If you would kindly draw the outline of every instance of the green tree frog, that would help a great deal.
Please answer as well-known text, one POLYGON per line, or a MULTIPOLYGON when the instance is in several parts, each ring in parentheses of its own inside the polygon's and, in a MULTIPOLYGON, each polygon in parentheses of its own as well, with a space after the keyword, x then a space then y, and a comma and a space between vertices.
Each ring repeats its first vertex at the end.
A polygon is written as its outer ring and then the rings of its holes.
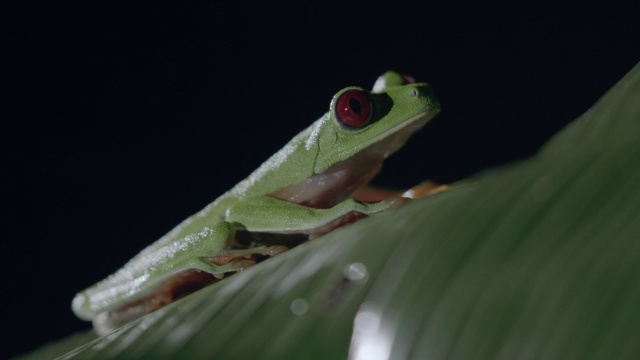
POLYGON ((93 321, 95 329, 102 334, 170 303, 178 298, 218 280, 229 274, 248 268, 260 260, 277 254, 293 246, 363 217, 390 209, 406 201, 399 196, 373 202, 355 198, 354 193, 368 183, 381 167, 383 160, 400 148, 414 131, 418 130, 437 114, 440 108, 430 86, 425 83, 417 83, 408 76, 390 71, 378 78, 371 92, 358 87, 348 87, 338 92, 331 101, 329 111, 294 138, 245 179, 197 213, 186 219, 167 234, 142 251, 111 276, 76 295, 71 307, 78 317, 93 321))

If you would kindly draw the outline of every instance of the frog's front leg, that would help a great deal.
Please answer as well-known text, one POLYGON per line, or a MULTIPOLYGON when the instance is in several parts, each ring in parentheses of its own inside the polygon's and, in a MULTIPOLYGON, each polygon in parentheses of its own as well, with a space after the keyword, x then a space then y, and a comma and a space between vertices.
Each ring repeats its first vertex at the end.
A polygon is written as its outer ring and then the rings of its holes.
POLYGON ((352 198, 362 201, 380 201, 386 199, 398 197, 413 199, 419 199, 439 193, 450 189, 449 185, 440 184, 430 180, 427 180, 403 192, 384 188, 380 188, 372 186, 365 186, 357 190, 352 196, 352 198))
POLYGON ((310 239, 317 237, 345 224, 349 223, 366 216, 388 210, 404 203, 409 199, 397 198, 389 199, 373 203, 366 203, 351 199, 347 199, 328 209, 312 208, 266 196, 257 196, 244 199, 229 208, 226 215, 226 220, 235 223, 240 223, 249 231, 255 232, 278 233, 288 234, 297 233, 308 234, 310 239))
POLYGON ((433 181, 428 180, 421 183, 404 192, 401 197, 404 197, 414 199, 418 199, 433 195, 449 190, 451 186, 437 183, 433 181))

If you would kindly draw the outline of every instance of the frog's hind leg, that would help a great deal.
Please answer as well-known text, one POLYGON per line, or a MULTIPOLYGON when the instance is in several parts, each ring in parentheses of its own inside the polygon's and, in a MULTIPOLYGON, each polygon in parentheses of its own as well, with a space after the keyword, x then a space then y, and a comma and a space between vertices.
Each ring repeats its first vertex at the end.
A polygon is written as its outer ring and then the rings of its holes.
POLYGON ((273 246, 262 246, 246 249, 221 250, 212 255, 199 257, 186 260, 181 264, 180 268, 198 269, 209 273, 218 279, 222 279, 225 273, 236 272, 244 270, 256 264, 255 255, 273 256, 288 250, 286 246, 275 245, 273 246))
POLYGON ((164 262, 156 271, 170 274, 174 274, 185 270, 194 269, 206 272, 218 278, 223 278, 225 273, 241 271, 256 264, 256 256, 273 256, 287 250, 287 247, 279 245, 267 246, 266 245, 237 249, 230 249, 229 244, 233 243, 237 233, 235 225, 225 221, 221 221, 199 233, 189 235, 178 241, 173 242, 157 250, 157 253, 168 254, 172 255, 174 262, 164 262))
MULTIPOLYGON (((270 256, 274 256, 283 252, 288 249, 286 246, 275 245, 271 246, 261 246, 245 249, 237 249, 223 250, 214 255, 207 257, 205 261, 212 263, 216 268, 225 272, 240 271, 256 264, 254 257, 255 255, 270 256)), ((216 274, 213 275, 217 277, 216 274)))

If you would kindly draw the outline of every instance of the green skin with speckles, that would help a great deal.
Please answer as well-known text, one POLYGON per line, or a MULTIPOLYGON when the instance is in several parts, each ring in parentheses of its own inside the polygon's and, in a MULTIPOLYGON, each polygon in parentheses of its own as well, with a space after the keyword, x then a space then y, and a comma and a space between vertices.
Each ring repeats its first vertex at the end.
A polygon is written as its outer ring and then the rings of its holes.
POLYGON ((283 250, 283 246, 269 246, 262 244, 232 249, 228 246, 238 232, 278 234, 303 234, 313 238, 330 231, 341 224, 345 218, 353 214, 370 215, 392 208, 402 202, 397 197, 367 204, 349 197, 353 192, 367 183, 380 168, 383 159, 398 149, 414 131, 420 128, 438 113, 439 105, 427 83, 406 83, 411 79, 391 70, 377 79, 372 92, 356 87, 345 88, 334 96, 327 113, 296 136, 248 177, 199 212, 188 218, 167 234, 145 249, 114 274, 76 295, 72 304, 73 312, 82 319, 94 321, 95 328, 102 334, 149 311, 141 308, 115 318, 109 314, 146 297, 151 297, 159 286, 178 274, 197 269, 219 277, 223 274, 241 270, 255 263, 250 258, 254 255, 274 255, 283 250), (371 116, 366 125, 356 129, 346 127, 340 120, 336 105, 341 95, 354 90, 363 92, 370 101, 371 116), (216 258, 248 260, 212 263, 216 258))

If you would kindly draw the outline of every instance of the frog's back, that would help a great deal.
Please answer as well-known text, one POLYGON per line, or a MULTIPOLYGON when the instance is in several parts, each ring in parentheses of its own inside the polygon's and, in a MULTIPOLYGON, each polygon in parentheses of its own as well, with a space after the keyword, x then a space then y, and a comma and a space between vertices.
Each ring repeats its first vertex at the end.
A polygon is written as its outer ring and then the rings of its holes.
POLYGON ((221 205, 232 204, 235 199, 241 199, 250 196, 257 196, 270 194, 286 186, 303 181, 314 174, 314 160, 319 148, 313 138, 315 128, 320 126, 327 116, 325 115, 297 135, 246 178, 220 197, 214 202, 221 205))

